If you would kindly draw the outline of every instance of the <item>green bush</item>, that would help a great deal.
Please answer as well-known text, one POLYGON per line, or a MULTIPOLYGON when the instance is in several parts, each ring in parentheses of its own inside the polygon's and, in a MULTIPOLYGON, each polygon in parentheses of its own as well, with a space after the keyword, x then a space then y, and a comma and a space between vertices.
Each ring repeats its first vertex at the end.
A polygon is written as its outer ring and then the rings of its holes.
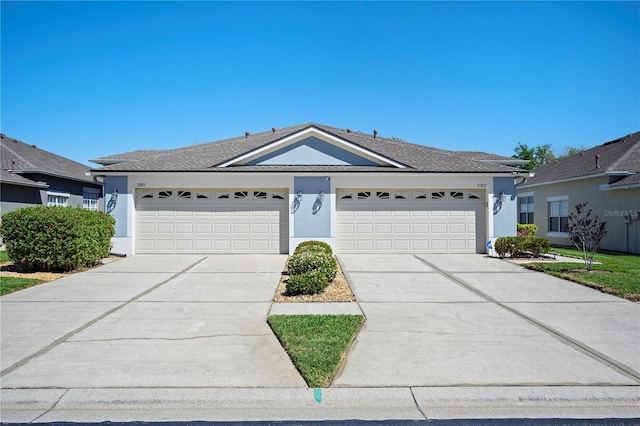
POLYGON ((16 210, 3 215, 1 231, 9 257, 25 270, 72 270, 93 265, 109 254, 111 247, 111 239, 115 233, 115 219, 104 212, 91 211, 78 207, 56 207, 36 206, 16 210))
POLYGON ((550 241, 546 238, 530 236, 523 239, 522 246, 522 251, 531 252, 534 257, 540 257, 540 255, 548 253, 550 249, 550 241))
POLYGON ((513 237, 502 237, 497 239, 495 243, 495 249, 499 256, 502 258, 507 255, 512 258, 516 258, 519 254, 524 253, 530 254, 534 257, 540 257, 540 255, 548 252, 550 248, 550 244, 547 238, 531 236, 527 237, 519 236, 513 237))
POLYGON ((324 252, 314 252, 303 250, 302 251, 295 253, 289 258, 288 265, 288 272, 291 276, 303 274, 307 272, 316 271, 325 275, 327 281, 330 281, 334 279, 337 273, 337 263, 333 256, 324 252))
POLYGON ((533 224, 517 224, 517 234, 518 236, 527 237, 533 237, 537 234, 538 229, 537 225, 533 224))
POLYGON ((303 294, 308 295, 317 294, 325 290, 329 283, 326 276, 321 271, 310 271, 297 275, 293 275, 287 280, 286 287, 286 291, 287 295, 298 295, 303 294))
POLYGON ((523 237, 517 237, 501 237, 496 240, 494 247, 500 258, 502 258, 508 255, 512 258, 516 258, 519 250, 518 243, 518 239, 523 237))
POLYGON ((333 253, 330 245, 324 242, 312 240, 308 241, 305 241, 299 244, 295 249, 294 254, 304 251, 319 252, 323 252, 333 256, 333 253))

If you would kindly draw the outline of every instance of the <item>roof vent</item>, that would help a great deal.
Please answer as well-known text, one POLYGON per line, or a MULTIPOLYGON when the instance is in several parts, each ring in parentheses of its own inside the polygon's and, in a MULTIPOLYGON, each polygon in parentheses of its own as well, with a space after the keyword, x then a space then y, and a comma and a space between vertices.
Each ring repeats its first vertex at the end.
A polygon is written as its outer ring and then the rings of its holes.
POLYGON ((0 139, 4 139, 5 137, 6 136, 2 133, 0 133, 0 139))
POLYGON ((30 146, 33 148, 37 148, 38 147, 34 144, 30 146))
POLYGON ((583 157, 585 156, 583 155, 585 155, 583 151, 580 151, 580 156, 583 157))
POLYGON ((271 130, 272 130, 272 133, 275 133, 276 131, 276 130, 273 126, 271 130))
POLYGON ((378 131, 374 129, 373 134, 374 139, 378 138, 377 137, 378 131))
POLYGON ((15 171, 15 167, 16 161, 14 160, 12 160, 12 164, 11 173, 13 174, 15 171))
POLYGON ((351 131, 350 129, 346 129, 346 130, 348 134, 352 132, 351 131))
POLYGON ((600 168, 600 155, 596 155, 595 157, 596 163, 595 167, 598 168, 600 168))
POLYGON ((250 134, 248 131, 245 131, 245 138, 247 139, 250 134))

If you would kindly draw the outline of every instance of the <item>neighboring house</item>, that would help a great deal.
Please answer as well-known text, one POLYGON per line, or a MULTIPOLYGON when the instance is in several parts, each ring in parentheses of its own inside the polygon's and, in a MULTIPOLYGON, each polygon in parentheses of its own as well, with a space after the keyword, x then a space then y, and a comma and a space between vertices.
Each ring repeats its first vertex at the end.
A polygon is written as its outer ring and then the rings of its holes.
POLYGON ((572 246, 565 228, 568 222, 568 215, 578 203, 587 203, 587 209, 592 209, 592 215, 597 215, 601 221, 605 221, 608 233, 602 241, 601 249, 631 253, 640 253, 640 132, 637 132, 532 170, 536 175, 527 179, 525 183, 518 186, 519 223, 534 223, 539 227, 538 236, 547 237, 553 245, 572 246))
POLYGON ((301 241, 313 239, 328 242, 337 253, 485 253, 487 237, 515 235, 517 218, 515 178, 528 172, 510 166, 522 161, 479 152, 461 152, 432 148, 369 134, 310 123, 181 148, 155 151, 138 151, 91 160, 104 166, 91 172, 104 181, 110 213, 117 219, 114 252, 127 254, 140 253, 291 253, 301 241))
POLYGON ((36 147, 0 134, 0 158, 1 162, 0 177, 0 215, 22 207, 37 205, 81 206, 93 210, 103 210, 102 197, 102 185, 98 183, 88 174, 89 166, 84 165, 36 147))

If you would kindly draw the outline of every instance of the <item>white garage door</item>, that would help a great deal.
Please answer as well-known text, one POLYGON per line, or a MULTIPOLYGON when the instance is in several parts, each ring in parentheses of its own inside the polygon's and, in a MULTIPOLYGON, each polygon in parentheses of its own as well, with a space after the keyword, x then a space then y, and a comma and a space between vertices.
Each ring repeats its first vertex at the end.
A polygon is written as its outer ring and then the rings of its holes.
POLYGON ((138 253, 288 253, 288 233, 287 190, 255 189, 237 190, 166 189, 150 190, 136 190, 136 249, 138 253))
POLYGON ((342 253, 385 253, 398 252, 471 253, 485 253, 485 245, 484 225, 485 221, 484 195, 482 191, 449 190, 441 189, 398 190, 382 189, 346 189, 337 191, 337 252, 342 253))

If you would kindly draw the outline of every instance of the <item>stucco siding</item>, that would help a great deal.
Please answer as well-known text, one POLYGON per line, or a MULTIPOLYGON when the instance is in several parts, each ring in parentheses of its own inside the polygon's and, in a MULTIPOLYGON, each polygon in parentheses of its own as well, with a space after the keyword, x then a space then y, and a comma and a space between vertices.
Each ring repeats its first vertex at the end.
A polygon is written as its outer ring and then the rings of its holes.
POLYGON ((569 212, 573 211, 576 204, 587 202, 587 209, 592 209, 592 215, 598 215, 599 219, 607 223, 607 234, 600 245, 602 249, 607 250, 636 253, 640 253, 640 225, 638 219, 625 220, 626 212, 640 211, 640 188, 635 188, 615 190, 599 190, 599 185, 608 184, 609 178, 604 176, 594 178, 530 187, 521 187, 517 192, 522 193, 534 192, 534 222, 539 227, 538 236, 547 237, 553 245, 568 246, 573 245, 568 238, 549 234, 548 199, 554 197, 568 196, 568 202, 569 212))

